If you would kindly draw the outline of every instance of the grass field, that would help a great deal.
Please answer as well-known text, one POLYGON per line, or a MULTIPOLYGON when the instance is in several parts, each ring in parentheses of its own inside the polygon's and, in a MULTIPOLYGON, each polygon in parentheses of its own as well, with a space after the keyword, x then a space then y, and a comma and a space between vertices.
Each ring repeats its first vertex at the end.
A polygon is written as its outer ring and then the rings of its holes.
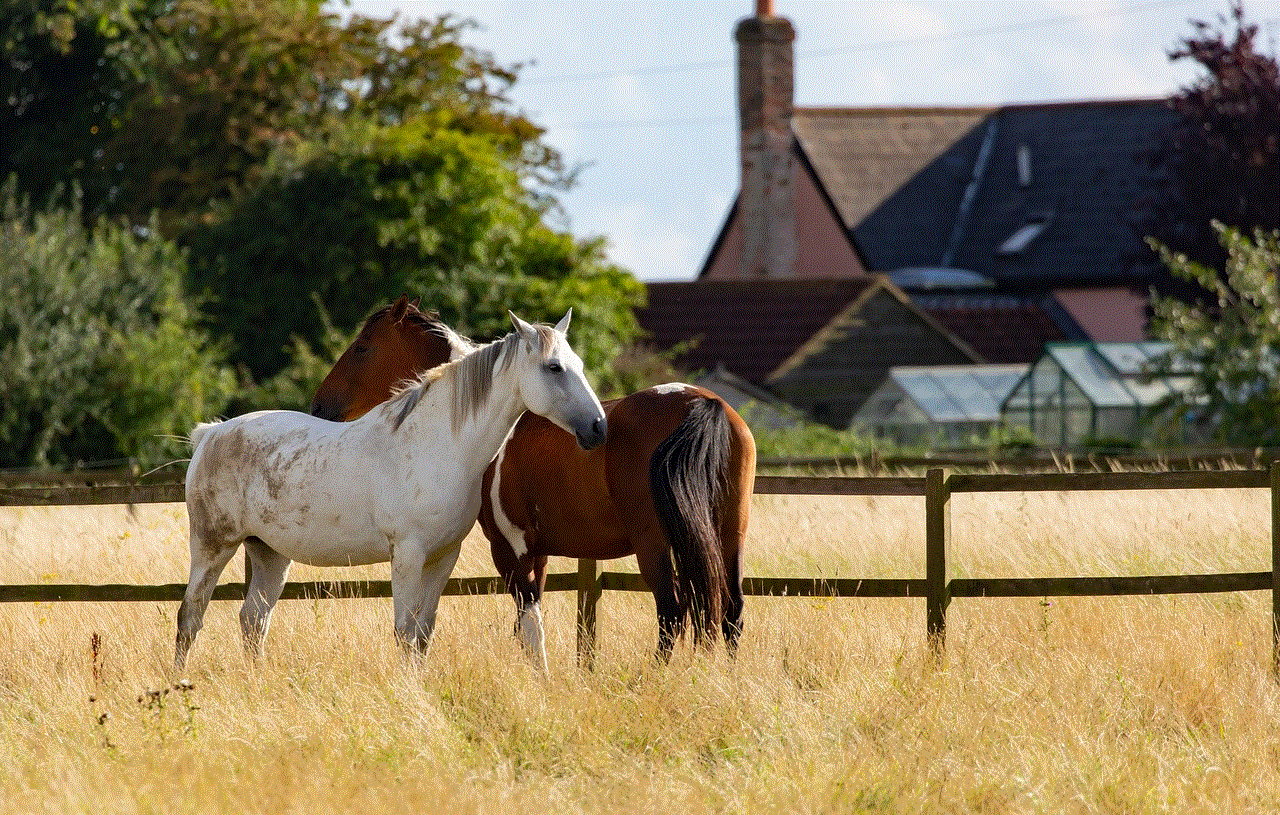
MULTIPOLYGON (((1280 691, 1270 676, 1269 597, 1262 593, 1147 598, 956 600, 950 609, 946 660, 937 665, 925 645, 923 600, 750 598, 740 659, 680 649, 667 669, 648 661, 657 631, 648 595, 606 593, 601 603, 601 647, 595 673, 574 668, 573 595, 552 594, 547 601, 549 675, 530 670, 510 633, 514 610, 508 598, 444 598, 435 641, 424 665, 403 659, 391 635, 390 601, 283 601, 276 611, 265 660, 253 666, 240 653, 235 603, 213 603, 185 675, 170 671, 176 604, 7 604, 0 617, 0 810, 7 812, 162 813, 605 812, 1272 812, 1280 809, 1280 691)), ((954 572, 958 577, 1252 571, 1270 568, 1268 493, 1243 491, 964 495, 953 498, 954 572)), ((186 582, 185 509, 163 506, 0 509, 0 580, 4 582, 186 582)), ((755 501, 746 571, 755 575, 923 576, 923 509, 921 499, 760 496, 755 501)), ((455 575, 490 574, 487 545, 473 532, 455 575)), ((386 566, 347 570, 294 569, 292 580, 386 576, 386 566)), ((240 579, 238 556, 223 580, 240 579)))

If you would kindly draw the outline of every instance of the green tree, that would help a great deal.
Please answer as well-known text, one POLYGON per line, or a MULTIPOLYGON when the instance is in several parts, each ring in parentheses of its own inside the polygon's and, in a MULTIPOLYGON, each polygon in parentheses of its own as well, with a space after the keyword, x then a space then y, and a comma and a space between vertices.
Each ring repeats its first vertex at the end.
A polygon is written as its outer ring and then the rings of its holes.
POLYGON ((1172 352, 1161 366, 1165 373, 1192 377, 1195 387, 1170 399, 1171 414, 1178 422, 1190 417, 1206 435, 1226 443, 1250 445, 1280 443, 1280 294, 1277 289, 1277 276, 1280 272, 1280 231, 1255 231, 1252 237, 1215 221, 1214 228, 1226 259, 1223 272, 1153 241, 1152 245, 1172 274, 1211 293, 1213 300, 1190 303, 1171 297, 1153 299, 1155 334, 1174 343, 1172 352))
POLYGON ((601 370, 637 331, 632 310, 644 290, 628 273, 605 260, 601 241, 581 241, 544 225, 542 205, 525 193, 519 173, 508 165, 490 135, 440 130, 426 116, 389 128, 361 122, 357 132, 323 145, 307 145, 285 160, 268 184, 205 229, 192 234, 194 273, 199 288, 210 296, 214 321, 229 328, 241 361, 257 382, 272 377, 288 363, 295 335, 318 349, 328 328, 316 319, 317 300, 341 330, 351 330, 372 307, 406 292, 419 296, 460 332, 483 338, 508 331, 507 307, 531 319, 549 319, 575 307, 574 343, 593 370, 601 370))
POLYGON ((79 208, 34 211, 15 194, 13 181, 5 184, 0 222, 0 367, 5 376, 4 398, 0 405, 0 466, 45 466, 129 456, 152 462, 188 455, 181 440, 197 422, 224 408, 235 384, 206 335, 197 328, 198 314, 183 297, 184 258, 176 245, 153 234, 145 235, 101 221, 94 229, 85 228, 79 208))
POLYGON ((73 181, 80 188, 91 216, 109 196, 110 176, 105 150, 115 136, 131 100, 140 91, 135 62, 137 24, 134 11, 146 17, 147 4, 125 0, 52 0, 0 0, 0 179, 16 177, 19 189, 41 208, 57 189, 67 190, 73 181))
POLYGON ((1241 0, 1231 0, 1229 16, 1220 16, 1216 24, 1193 22, 1194 33, 1182 40, 1170 54, 1172 61, 1191 60, 1203 69, 1201 76, 1173 96, 1169 103, 1181 115, 1157 159, 1168 172, 1169 184, 1144 225, 1145 233, 1198 261, 1220 269, 1226 258, 1211 223, 1215 220, 1244 231, 1280 229, 1280 93, 1280 68, 1275 57, 1257 46, 1258 25, 1248 22, 1241 0))
MULTIPOLYGON (((312 295, 332 314, 334 330, 348 333, 371 308, 407 290, 463 330, 482 337, 505 329, 508 305, 534 320, 575 305, 575 340, 594 369, 621 382, 604 367, 613 348, 625 346, 637 330, 630 312, 643 290, 626 272, 605 260, 602 241, 576 238, 546 225, 557 192, 573 182, 559 155, 542 141, 542 130, 516 110, 507 96, 519 70, 461 42, 472 23, 449 16, 410 24, 327 12, 318 0, 66 0, 59 5, 59 24, 71 31, 55 43, 92 61, 109 77, 110 107, 66 97, 67 117, 108 135, 87 151, 98 159, 48 181, 81 181, 88 210, 142 225, 158 214, 161 232, 191 251, 190 290, 206 303, 212 331, 231 340, 232 361, 246 372, 245 385, 263 385, 286 369, 294 376, 324 356, 324 327, 312 295), (301 366, 290 362, 305 346, 315 358, 301 366), (112 36, 102 43, 90 35, 102 28, 112 36)), ((23 155, 39 155, 52 106, 25 127, 23 155)), ((11 20, 9 29, 49 41, 43 17, 11 20)), ((255 390, 253 400, 300 389, 298 382, 255 390)), ((30 190, 33 176, 20 174, 20 189, 30 190)), ((22 73, 17 62, 0 69, 22 73)))

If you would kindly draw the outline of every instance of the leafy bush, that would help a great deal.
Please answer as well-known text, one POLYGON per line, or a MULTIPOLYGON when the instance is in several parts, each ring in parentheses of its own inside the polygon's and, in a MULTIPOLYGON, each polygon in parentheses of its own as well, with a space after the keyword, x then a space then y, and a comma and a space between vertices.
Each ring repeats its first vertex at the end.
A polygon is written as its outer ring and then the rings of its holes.
MULTIPOLYGON (((825 457, 838 458, 870 455, 874 453, 887 454, 894 451, 893 445, 854 430, 837 430, 820 423, 800 422, 791 426, 778 428, 763 426, 753 426, 752 431, 756 444, 758 458, 814 458, 825 457)), ((751 424, 749 409, 742 416, 751 424)))
POLYGON ((131 456, 148 462, 185 455, 185 446, 174 438, 224 407, 235 383, 215 347, 197 326, 197 314, 182 294, 186 262, 174 243, 102 222, 92 229, 84 228, 78 202, 69 208, 32 212, 8 181, 0 195, 0 366, 4 376, 4 394, 0 409, 0 466, 47 466, 131 456))
POLYGON ((1154 327, 1158 335, 1172 342, 1175 350, 1161 361, 1161 373, 1193 378, 1191 390, 1172 396, 1163 414, 1181 422, 1188 418, 1210 437, 1230 444, 1274 444, 1280 442, 1280 296, 1276 283, 1280 270, 1280 231, 1256 230, 1253 237, 1214 222, 1226 259, 1223 273, 1151 240, 1151 244, 1174 275, 1210 291, 1213 301, 1188 303, 1170 297, 1153 300, 1154 327))

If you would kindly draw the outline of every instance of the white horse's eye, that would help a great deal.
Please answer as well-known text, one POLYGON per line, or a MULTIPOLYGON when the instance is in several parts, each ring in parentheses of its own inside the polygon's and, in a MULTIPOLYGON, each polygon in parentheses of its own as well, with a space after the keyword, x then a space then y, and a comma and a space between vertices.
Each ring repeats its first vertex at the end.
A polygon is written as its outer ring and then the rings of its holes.
POLYGON ((560 363, 556 362, 551 362, 546 365, 547 370, 552 373, 559 373, 563 372, 564 368, 560 363))

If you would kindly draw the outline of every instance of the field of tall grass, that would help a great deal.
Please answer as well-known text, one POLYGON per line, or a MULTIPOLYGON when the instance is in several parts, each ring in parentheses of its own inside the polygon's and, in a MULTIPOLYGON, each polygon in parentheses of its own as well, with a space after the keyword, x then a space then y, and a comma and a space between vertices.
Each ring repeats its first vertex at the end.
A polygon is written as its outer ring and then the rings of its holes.
MULTIPOLYGON (((421 665, 404 658, 392 638, 390 600, 281 601, 260 664, 249 664, 239 651, 236 603, 214 602, 184 675, 170 671, 176 604, 8 604, 0 608, 0 807, 5 812, 93 813, 676 812, 1264 812, 1280 810, 1280 690, 1271 677, 1267 594, 1085 599, 958 599, 951 605, 946 656, 936 663, 925 643, 923 600, 749 598, 740 658, 679 648, 670 667, 651 664, 656 629, 649 595, 606 593, 601 604, 601 646, 594 673, 574 667, 574 596, 565 592, 546 598, 550 671, 544 676, 529 668, 511 634, 513 607, 508 597, 444 598, 432 651, 421 665)), ((1128 574, 1265 570, 1270 564, 1267 492, 1237 491, 963 495, 953 498, 954 571, 957 576, 1128 574)), ((136 507, 0 509, 0 582, 186 582, 186 513, 180 504, 136 507)), ((923 575, 923 508, 920 498, 756 497, 747 574, 873 577, 923 575)), ((487 545, 476 532, 466 542, 456 575, 491 574, 487 545)), ((386 566, 346 570, 294 569, 292 580, 386 576, 386 566)), ((239 556, 222 579, 241 579, 239 556)))

